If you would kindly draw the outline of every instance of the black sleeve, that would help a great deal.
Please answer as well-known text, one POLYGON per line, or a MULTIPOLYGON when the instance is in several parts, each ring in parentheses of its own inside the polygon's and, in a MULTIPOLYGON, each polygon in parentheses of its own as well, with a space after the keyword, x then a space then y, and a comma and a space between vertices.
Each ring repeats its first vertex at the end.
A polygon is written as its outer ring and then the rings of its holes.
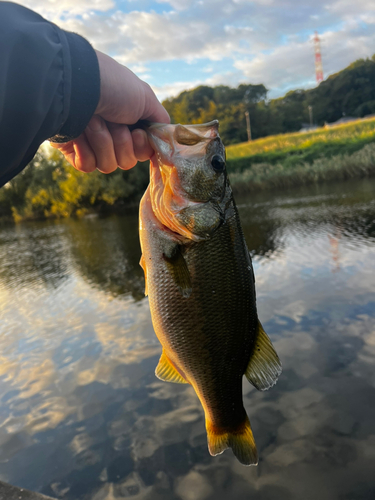
POLYGON ((95 111, 100 95, 100 78, 97 58, 94 50, 86 40, 78 35, 60 29, 34 12, 14 3, 0 1, 0 187, 7 182, 23 169, 32 158, 43 141, 54 136, 55 142, 65 142, 80 135, 95 111))

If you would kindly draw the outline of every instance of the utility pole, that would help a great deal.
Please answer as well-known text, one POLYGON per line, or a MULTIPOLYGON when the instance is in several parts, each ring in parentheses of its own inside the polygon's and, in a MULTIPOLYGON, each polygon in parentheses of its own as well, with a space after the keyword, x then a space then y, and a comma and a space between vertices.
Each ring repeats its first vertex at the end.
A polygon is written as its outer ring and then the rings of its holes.
POLYGON ((310 120, 310 127, 314 126, 313 125, 313 107, 310 105, 308 105, 309 114, 310 120))
POLYGON ((247 128, 248 141, 249 143, 252 139, 251 132, 250 118, 249 111, 247 111, 245 112, 247 128))

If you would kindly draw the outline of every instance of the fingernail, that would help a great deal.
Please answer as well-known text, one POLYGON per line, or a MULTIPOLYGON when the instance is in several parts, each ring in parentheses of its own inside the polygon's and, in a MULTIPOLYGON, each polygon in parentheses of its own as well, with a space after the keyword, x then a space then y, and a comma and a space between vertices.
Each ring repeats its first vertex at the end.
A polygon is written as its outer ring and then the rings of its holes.
POLYGON ((98 116, 93 116, 89 122, 88 125, 88 127, 91 131, 96 132, 101 131, 103 127, 102 126, 102 119, 98 116))

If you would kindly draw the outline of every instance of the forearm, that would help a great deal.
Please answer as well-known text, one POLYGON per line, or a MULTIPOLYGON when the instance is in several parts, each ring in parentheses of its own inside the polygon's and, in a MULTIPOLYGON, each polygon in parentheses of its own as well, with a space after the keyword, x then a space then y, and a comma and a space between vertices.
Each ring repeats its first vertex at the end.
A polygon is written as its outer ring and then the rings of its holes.
POLYGON ((16 4, 0 2, 0 186, 20 172, 32 158, 40 144, 45 140, 58 134, 57 140, 67 140, 77 137, 82 133, 95 110, 99 100, 100 88, 99 70, 96 54, 87 41, 77 35, 63 31, 37 14, 16 4))

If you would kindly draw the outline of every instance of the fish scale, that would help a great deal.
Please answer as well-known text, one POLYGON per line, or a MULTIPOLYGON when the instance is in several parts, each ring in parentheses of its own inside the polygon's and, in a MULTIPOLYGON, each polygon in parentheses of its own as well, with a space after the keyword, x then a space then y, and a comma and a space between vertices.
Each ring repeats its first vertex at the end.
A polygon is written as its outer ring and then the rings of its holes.
POLYGON ((216 455, 230 446, 240 462, 249 465, 257 463, 257 452, 250 425, 242 400, 242 378, 244 374, 259 389, 266 389, 274 383, 281 371, 280 363, 270 341, 260 325, 257 313, 253 269, 230 186, 225 172, 224 151, 215 123, 201 126, 185 126, 163 125, 151 126, 147 131, 158 155, 153 159, 150 169, 150 185, 141 201, 140 210, 140 235, 142 250, 142 265, 145 271, 152 320, 155 332, 164 349, 156 373, 161 379, 192 385, 204 409, 210 454, 216 455))

